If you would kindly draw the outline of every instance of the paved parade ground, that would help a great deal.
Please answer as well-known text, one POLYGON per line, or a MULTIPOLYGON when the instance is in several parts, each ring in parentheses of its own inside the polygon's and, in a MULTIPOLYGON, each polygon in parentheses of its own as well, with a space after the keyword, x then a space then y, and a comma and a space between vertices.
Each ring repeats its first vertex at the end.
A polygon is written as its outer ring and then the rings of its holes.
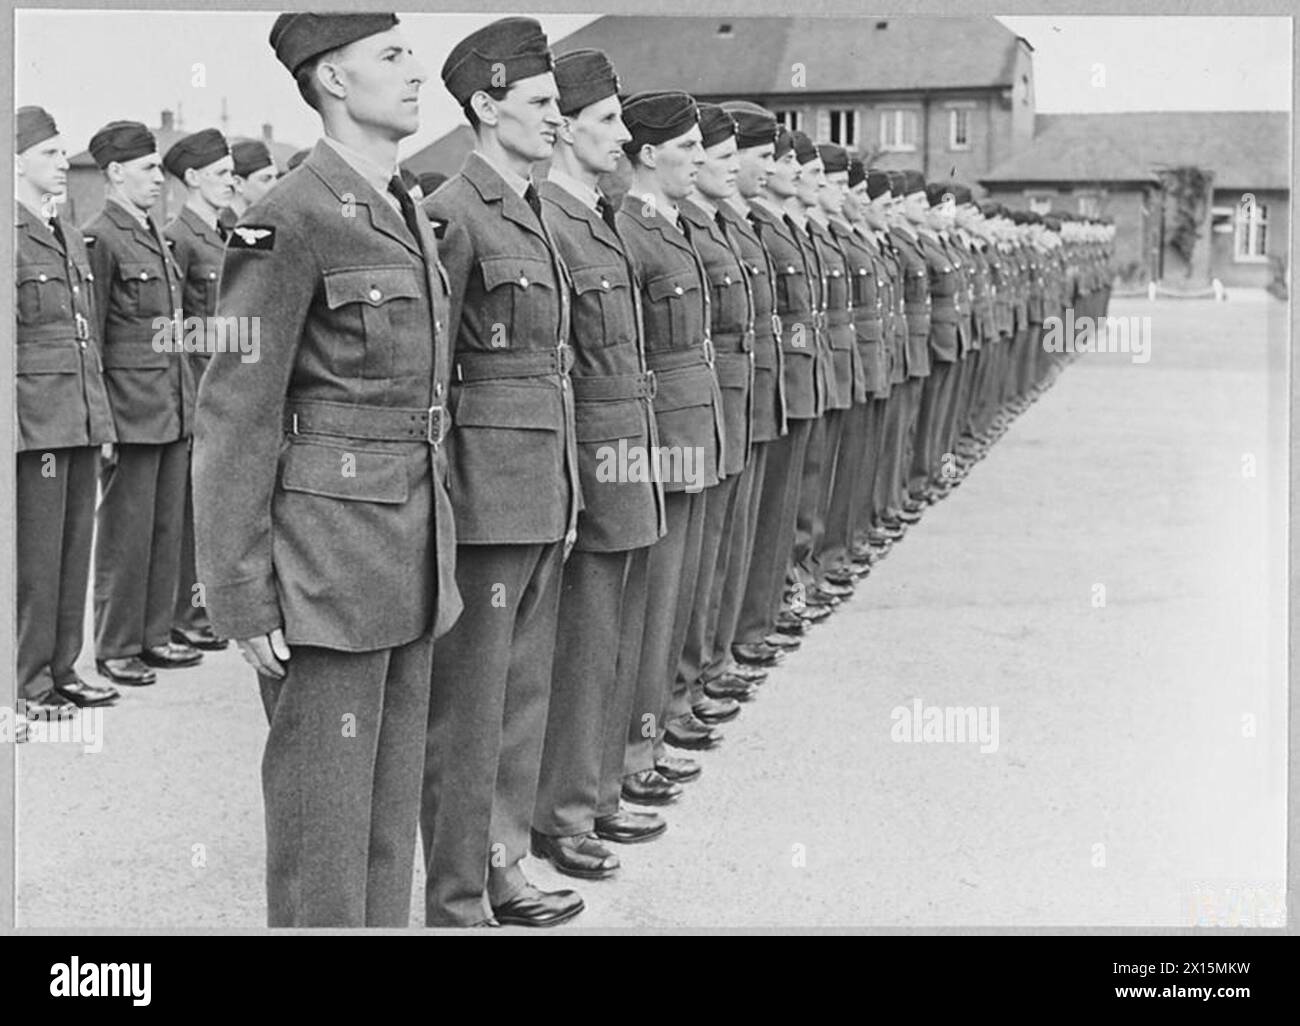
MULTIPOLYGON (((1286 778, 1286 305, 1257 293, 1233 293, 1229 302, 1113 300, 1111 314, 1151 317, 1149 362, 1114 353, 1080 356, 947 500, 930 510, 833 618, 811 632, 704 760, 704 774, 667 813, 669 833, 654 844, 617 848, 624 868, 613 881, 577 884, 589 907, 569 928, 768 927, 1281 924, 1286 778), (916 706, 974 708, 986 741, 900 740, 916 706)), ((67 744, 24 744, 18 751, 18 926, 260 928, 265 922, 260 761, 266 726, 253 675, 232 647, 193 670, 160 671, 157 686, 131 690, 103 718, 102 752, 67 744)), ((528 859, 528 873, 543 888, 570 885, 547 865, 528 859)), ((424 920, 418 872, 411 921, 424 920)), ((80 671, 93 680, 89 648, 80 671)))

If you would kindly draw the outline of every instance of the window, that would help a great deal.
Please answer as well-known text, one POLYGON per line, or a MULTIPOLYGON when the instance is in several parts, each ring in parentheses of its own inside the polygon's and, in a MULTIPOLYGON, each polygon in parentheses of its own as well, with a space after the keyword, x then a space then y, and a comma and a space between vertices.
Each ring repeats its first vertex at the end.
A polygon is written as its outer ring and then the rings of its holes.
POLYGON ((731 23, 723 23, 719 25, 716 35, 720 37, 731 37, 733 34, 733 27, 731 23))
POLYGON ((954 108, 949 111, 949 150, 968 150, 970 146, 970 109, 964 108, 954 108))
POLYGON ((1077 196, 1078 204, 1078 213, 1083 216, 1088 217, 1095 217, 1100 216, 1100 197, 1094 194, 1081 194, 1077 196))
POLYGON ((848 109, 831 109, 829 113, 829 138, 831 142, 844 147, 855 147, 857 142, 857 116, 856 111, 848 109))
POLYGON ((1040 214, 1047 214, 1053 210, 1053 194, 1028 194, 1027 196, 1030 210, 1040 214))
POLYGON ((1253 202, 1239 204, 1237 208, 1235 240, 1235 260, 1246 262, 1261 262, 1267 260, 1267 243, 1268 209, 1266 205, 1253 202))
POLYGON ((799 111, 792 109, 779 109, 774 111, 776 118, 778 124, 783 127, 791 131, 798 131, 801 127, 801 120, 799 111))
POLYGON ((1211 211, 1211 231, 1219 234, 1235 234, 1234 208, 1229 206, 1214 206, 1211 211))
POLYGON ((880 111, 880 147, 886 151, 914 151, 916 147, 916 111, 908 109, 894 109, 880 111))

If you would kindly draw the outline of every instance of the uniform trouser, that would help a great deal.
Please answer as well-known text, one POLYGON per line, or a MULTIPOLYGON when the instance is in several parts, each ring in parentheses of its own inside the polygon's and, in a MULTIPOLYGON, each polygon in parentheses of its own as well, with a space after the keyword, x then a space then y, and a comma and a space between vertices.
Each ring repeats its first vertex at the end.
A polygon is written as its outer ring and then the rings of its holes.
POLYGON ((914 382, 919 382, 920 378, 911 378, 891 383, 891 391, 884 410, 881 444, 881 461, 873 488, 873 501, 874 513, 878 516, 891 509, 896 509, 901 504, 900 485, 906 441, 905 429, 907 413, 915 387, 914 382))
POLYGON ((509 900, 527 884, 517 864, 528 852, 550 693, 563 553, 562 542, 530 544, 457 545, 456 579, 465 606, 458 622, 435 644, 420 822, 426 860, 426 926, 471 925, 491 915, 484 898, 497 905, 509 900))
POLYGON ((978 374, 980 355, 980 350, 971 350, 959 359, 956 372, 957 376, 952 405, 946 416, 943 435, 939 451, 941 455, 948 453, 955 453, 957 441, 966 428, 968 421, 974 383, 978 374))
POLYGON ((911 486, 911 469, 919 450, 923 448, 923 440, 920 430, 921 421, 920 414, 924 396, 934 366, 925 376, 908 379, 908 393, 907 408, 904 414, 904 427, 902 459, 899 467, 897 497, 895 508, 901 507, 910 494, 911 486))
POLYGON ((144 649, 169 643, 180 566, 181 528, 189 460, 189 439, 160 444, 118 444, 116 462, 101 471, 102 500, 97 513, 97 538, 94 561, 94 608, 96 656, 100 659, 136 656, 144 649))
POLYGON ((664 509, 667 532, 648 551, 645 574, 646 602, 641 646, 636 662, 636 686, 628 728, 624 767, 625 776, 653 768, 663 738, 671 672, 675 672, 679 648, 673 648, 682 595, 693 596, 703 532, 704 492, 666 492, 664 509))
POLYGON ((750 564, 734 643, 752 645, 760 642, 772 630, 781 605, 789 554, 793 545, 803 464, 814 419, 790 419, 787 434, 768 443, 750 564))
POLYGON ((629 576, 636 550, 620 552, 573 551, 563 568, 548 717, 532 826, 540 833, 556 837, 582 835, 593 831, 596 817, 616 812, 626 738, 636 676, 617 672, 629 576), (600 808, 603 796, 608 803, 610 775, 613 780, 613 807, 600 808), (614 761, 612 775, 606 768, 614 761))
POLYGON ((910 466, 908 488, 914 494, 921 494, 929 485, 933 476, 937 471, 941 453, 939 449, 944 415, 951 405, 956 381, 955 362, 932 360, 930 374, 925 383, 921 397, 916 430, 916 441, 910 466))
POLYGON ((702 673, 711 656, 713 636, 718 614, 718 595, 725 580, 731 535, 735 528, 741 474, 733 474, 705 491, 705 507, 699 565, 691 608, 687 614, 684 642, 675 668, 667 714, 668 721, 690 714, 692 706, 702 698, 702 673))
POLYGON ((97 448, 89 446, 18 452, 16 464, 17 698, 33 700, 45 697, 54 686, 76 682, 75 664, 82 647, 86 595, 88 590, 96 492, 97 448))
POLYGON ((346 652, 295 644, 282 681, 259 675, 261 694, 270 727, 262 762, 267 848, 268 925, 272 927, 404 927, 408 925, 430 686, 431 638, 427 635, 403 646, 367 652, 346 652))
POLYGON ((873 449, 876 439, 871 430, 872 407, 869 400, 843 411, 843 424, 835 474, 826 517, 826 526, 818 561, 823 571, 833 568, 841 569, 847 566, 854 525, 862 498, 871 486, 867 480, 874 474, 875 459, 873 449))
POLYGON ((1041 324, 1032 322, 1027 327, 1021 340, 1016 362, 1016 394, 1021 397, 1025 396, 1034 383, 1033 376, 1033 362, 1034 352, 1038 345, 1041 337, 1041 324))
POLYGON ((701 690, 704 683, 719 680, 735 666, 730 648, 736 639, 754 554, 755 534, 757 527, 770 442, 754 444, 750 460, 737 482, 735 500, 736 515, 728 528, 720 558, 711 605, 715 610, 713 627, 707 660, 699 676, 701 690))
POLYGON ((826 527, 828 511, 837 468, 846 409, 828 409, 819 420, 809 441, 800 493, 791 571, 790 583, 810 587, 823 578, 826 568, 820 558, 826 527))
POLYGON ((192 473, 187 466, 182 525, 180 565, 173 626, 188 631, 202 631, 211 629, 211 623, 206 610, 195 591, 196 575, 194 529, 194 516, 192 490, 192 473))
POLYGON ((884 446, 887 414, 889 407, 889 398, 869 398, 865 407, 866 435, 860 479, 851 496, 848 519, 847 540, 850 558, 861 536, 871 527, 881 509, 876 505, 877 483, 884 470, 885 453, 884 446))

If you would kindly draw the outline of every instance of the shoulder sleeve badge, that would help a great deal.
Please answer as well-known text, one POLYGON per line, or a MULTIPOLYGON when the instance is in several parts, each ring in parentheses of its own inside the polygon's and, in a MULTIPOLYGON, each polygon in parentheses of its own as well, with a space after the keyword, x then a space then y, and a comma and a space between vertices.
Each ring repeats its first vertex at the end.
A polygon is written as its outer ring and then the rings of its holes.
POLYGON ((268 251, 273 249, 275 237, 275 227, 268 225, 243 225, 233 228, 227 244, 231 248, 239 248, 268 251))

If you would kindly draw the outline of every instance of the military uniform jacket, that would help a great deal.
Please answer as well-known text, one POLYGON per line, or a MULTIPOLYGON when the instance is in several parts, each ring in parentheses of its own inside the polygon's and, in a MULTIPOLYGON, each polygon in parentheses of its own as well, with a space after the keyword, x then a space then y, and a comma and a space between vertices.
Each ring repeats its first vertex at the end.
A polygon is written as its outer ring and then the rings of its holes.
POLYGON ((760 241, 751 222, 734 207, 725 203, 719 206, 729 230, 729 236, 738 251, 743 266, 750 279, 750 294, 753 305, 754 338, 753 345, 754 376, 752 394, 752 440, 757 443, 775 440, 787 432, 785 403, 784 356, 781 343, 782 327, 776 312, 777 299, 774 268, 770 256, 760 241))
POLYGON ((703 265, 709 288, 710 332, 715 354, 715 368, 722 397, 726 444, 724 475, 729 476, 741 473, 748 461, 752 439, 752 398, 754 378, 754 309, 750 280, 733 241, 712 217, 693 203, 686 201, 679 205, 679 214, 691 225, 691 241, 703 265))
POLYGON ((939 238, 922 232, 919 237, 919 245, 927 263, 931 304, 929 344, 932 362, 955 362, 969 344, 962 336, 963 322, 969 331, 969 320, 962 304, 966 287, 950 249, 939 238))
POLYGON ((1014 291, 1011 278, 1011 266, 1006 252, 995 243, 989 242, 983 250, 989 273, 989 287, 993 318, 994 335, 990 339, 994 341, 1012 335, 1014 328, 1014 291))
MULTIPOLYGON (((182 284, 182 308, 185 319, 202 318, 206 338, 211 322, 207 319, 215 315, 221 267, 226 244, 215 228, 210 228, 199 215, 187 206, 166 225, 164 233, 179 271, 182 284)), ((210 352, 206 345, 202 352, 193 352, 189 356, 200 379, 208 363, 210 352)), ((191 324, 186 324, 186 334, 192 331, 191 324)))
POLYGON ((1012 291, 1011 297, 1013 320, 1013 335, 1029 328, 1029 273, 1027 261, 1022 245, 1018 242, 1008 242, 1003 249, 1003 256, 1008 266, 1008 276, 1012 291))
POLYGON ((21 203, 15 203, 16 249, 15 343, 17 451, 96 445, 118 440, 103 377, 100 348, 94 332, 93 277, 82 236, 75 227, 62 226, 67 251, 45 222, 21 203))
POLYGON ((854 403, 864 403, 872 396, 889 393, 888 358, 883 339, 887 274, 873 243, 846 222, 832 219, 829 228, 838 241, 844 255, 850 290, 850 300, 858 357, 856 368, 859 372, 854 381, 854 403))
POLYGON ((1022 252, 1024 256, 1028 312, 1028 322, 1032 325, 1043 323, 1045 315, 1045 300, 1044 255, 1030 240, 1022 243, 1022 252))
POLYGON ((440 233, 440 253, 450 278, 455 347, 452 399, 453 433, 449 447, 450 489, 460 544, 542 544, 575 537, 581 499, 574 428, 567 273, 549 233, 528 205, 478 153, 471 153, 463 169, 422 204, 440 233))
MULTIPOLYGON (((661 446, 684 457, 687 449, 703 451, 703 463, 697 479, 701 487, 711 487, 725 475, 726 445, 724 406, 714 365, 707 279, 698 255, 684 233, 638 197, 628 193, 616 214, 616 222, 642 294, 647 366, 655 373, 656 389, 654 404, 661 446)), ((671 479, 664 481, 665 492, 684 491, 691 482, 671 479)))
POLYGON ((101 342, 105 383, 120 443, 165 444, 192 435, 197 380, 192 359, 182 350, 180 274, 152 218, 148 229, 118 203, 109 199, 103 211, 84 228, 94 280, 95 333, 101 342))
POLYGON ((843 251, 827 225, 809 216, 806 225, 809 239, 821 271, 825 337, 829 347, 833 371, 828 409, 847 409, 853 405, 855 392, 860 390, 861 371, 854 334, 852 300, 848 268, 843 251))
POLYGON ((908 377, 908 322, 904 304, 905 267, 902 255, 894 245, 890 235, 885 232, 872 232, 878 247, 878 253, 887 273, 887 284, 888 292, 884 322, 884 337, 888 356, 889 380, 891 385, 905 382, 908 377))
POLYGON ((237 351, 214 354, 201 382, 193 464, 198 574, 216 631, 234 638, 257 636, 283 625, 288 643, 365 652, 405 644, 429 632, 446 633, 462 609, 454 575, 455 543, 444 450, 439 446, 449 377, 448 291, 432 231, 420 218, 418 241, 392 206, 323 139, 291 176, 246 212, 231 236, 222 269, 217 315, 261 318, 259 360, 247 363, 237 351))
POLYGON ((966 235, 958 235, 959 245, 966 263, 968 291, 971 298, 972 348, 979 349, 983 343, 996 341, 998 332, 995 320, 991 270, 984 243, 966 235))
POLYGON ((917 237, 897 227, 891 231, 891 240, 902 262, 904 311, 908 330, 905 360, 907 375, 911 377, 927 377, 930 372, 929 340, 931 331, 931 301, 928 264, 917 237))
POLYGON ((652 455, 659 441, 653 409, 654 377, 646 372, 642 343, 640 296, 620 239, 599 214, 562 187, 546 181, 539 187, 545 218, 572 282, 570 344, 574 357, 571 379, 575 403, 575 429, 579 474, 584 506, 578 517, 576 548, 587 551, 624 551, 652 544, 664 533, 662 486, 659 482, 598 478, 598 469, 624 441, 630 453, 634 448, 652 455))
POLYGON ((800 240, 791 221, 762 203, 754 203, 750 209, 750 220, 759 239, 769 255, 775 272, 777 311, 782 330, 782 345, 784 358, 786 413, 788 419, 812 419, 822 415, 829 399, 831 369, 828 348, 822 339, 822 325, 820 276, 809 254, 810 243, 800 240))

